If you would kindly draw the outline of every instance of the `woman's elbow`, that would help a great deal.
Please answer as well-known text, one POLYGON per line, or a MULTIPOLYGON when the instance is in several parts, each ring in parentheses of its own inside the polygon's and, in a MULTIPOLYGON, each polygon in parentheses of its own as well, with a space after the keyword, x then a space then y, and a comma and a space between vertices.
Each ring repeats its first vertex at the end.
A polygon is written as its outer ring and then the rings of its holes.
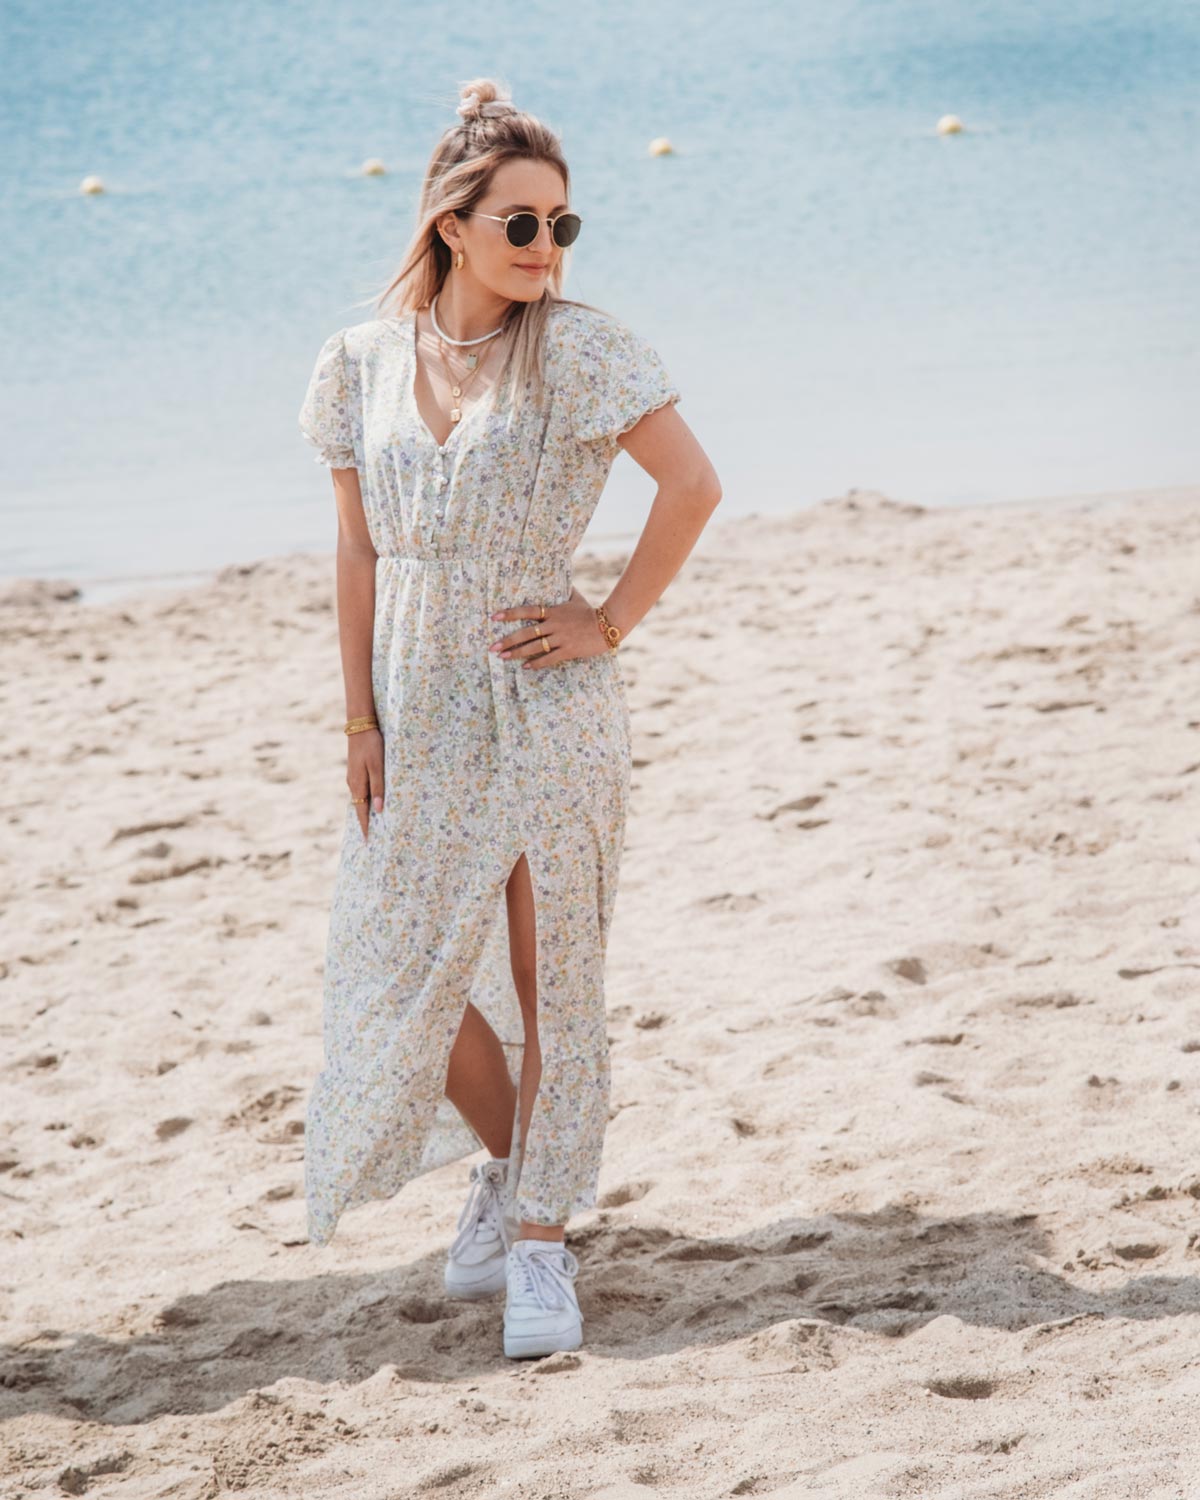
POLYGON ((718 476, 711 464, 706 462, 693 476, 689 488, 696 504, 710 511, 714 510, 722 498, 723 490, 718 476))

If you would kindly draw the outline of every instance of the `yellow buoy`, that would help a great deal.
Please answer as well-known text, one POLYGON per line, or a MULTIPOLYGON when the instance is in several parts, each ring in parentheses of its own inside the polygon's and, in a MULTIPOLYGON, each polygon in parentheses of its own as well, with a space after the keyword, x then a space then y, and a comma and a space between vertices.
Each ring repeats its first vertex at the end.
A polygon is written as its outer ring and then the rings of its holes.
POLYGON ((664 137, 659 137, 650 141, 648 149, 649 153, 656 156, 669 154, 673 154, 674 149, 668 138, 664 137))
POLYGON ((938 133, 943 135, 963 132, 964 128, 960 118, 953 114, 946 114, 939 119, 936 128, 938 133))
POLYGON ((105 192, 105 187, 100 177, 96 175, 88 175, 81 182, 79 186, 79 192, 85 194, 100 194, 105 192))
POLYGON ((382 160, 378 158, 369 158, 362 164, 361 171, 362 175, 386 175, 386 168, 382 160))

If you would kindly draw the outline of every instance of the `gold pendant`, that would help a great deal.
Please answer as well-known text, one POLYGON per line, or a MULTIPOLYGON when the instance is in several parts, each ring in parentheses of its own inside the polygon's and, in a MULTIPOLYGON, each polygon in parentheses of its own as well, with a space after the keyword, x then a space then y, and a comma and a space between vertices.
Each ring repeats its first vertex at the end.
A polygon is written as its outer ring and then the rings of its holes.
POLYGON ((462 393, 461 388, 456 385, 452 387, 452 393, 455 398, 460 397, 462 393))
POLYGON ((452 422, 456 423, 461 419, 462 413, 459 408, 453 408, 450 414, 452 422))
POLYGON ((470 353, 465 356, 468 369, 473 370, 477 367, 479 359, 479 355, 474 353, 470 353))

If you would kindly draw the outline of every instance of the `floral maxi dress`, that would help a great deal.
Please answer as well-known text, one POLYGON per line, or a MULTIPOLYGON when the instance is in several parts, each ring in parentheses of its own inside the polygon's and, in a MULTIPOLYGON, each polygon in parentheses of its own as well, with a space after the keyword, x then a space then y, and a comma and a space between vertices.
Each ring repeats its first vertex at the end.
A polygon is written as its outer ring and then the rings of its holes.
POLYGON ((321 464, 356 468, 376 561, 372 680, 385 757, 384 809, 369 808, 366 841, 349 798, 328 928, 322 1021, 324 1054, 306 1109, 305 1188, 310 1243, 326 1245, 347 1207, 393 1196, 409 1179, 481 1149, 482 1142, 444 1093, 450 1055, 468 999, 482 1012, 503 1044, 512 1084, 519 1086, 525 1032, 509 960, 505 884, 522 851, 528 860, 536 914, 537 1026, 543 1068, 522 1157, 516 1103, 510 1149, 516 1213, 534 1223, 555 1225, 595 1205, 610 1079, 603 980, 605 949, 614 907, 630 780, 630 721, 618 657, 609 651, 534 671, 487 648, 526 621, 490 622, 500 608, 565 602, 572 592, 571 562, 619 450, 616 438, 648 411, 681 398, 654 349, 619 320, 565 300, 552 307, 545 331, 543 394, 514 414, 499 383, 468 408, 443 445, 436 441, 415 405, 416 315, 350 325, 328 337, 320 351, 298 419, 321 464))

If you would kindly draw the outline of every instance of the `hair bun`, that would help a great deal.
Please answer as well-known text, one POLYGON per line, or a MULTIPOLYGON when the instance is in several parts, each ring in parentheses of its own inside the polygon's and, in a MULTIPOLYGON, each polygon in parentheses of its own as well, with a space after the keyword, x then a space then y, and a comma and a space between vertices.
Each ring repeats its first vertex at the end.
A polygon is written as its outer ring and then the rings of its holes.
POLYGON ((518 112, 509 93, 501 91, 494 81, 487 79, 478 79, 462 85, 460 102, 456 112, 465 121, 486 117, 493 117, 518 112))

